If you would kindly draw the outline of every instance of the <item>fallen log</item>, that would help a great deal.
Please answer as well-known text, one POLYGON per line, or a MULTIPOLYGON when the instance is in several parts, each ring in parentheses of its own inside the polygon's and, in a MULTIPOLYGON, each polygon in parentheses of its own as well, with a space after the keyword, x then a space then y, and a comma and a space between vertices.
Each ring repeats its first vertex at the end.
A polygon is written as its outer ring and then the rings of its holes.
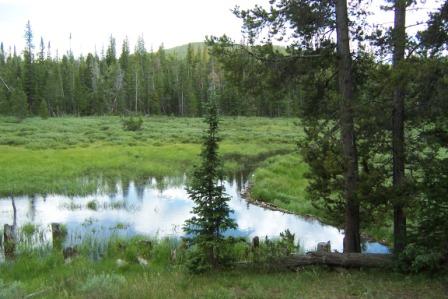
POLYGON ((341 253, 319 252, 311 252, 304 255, 293 255, 279 259, 275 263, 277 266, 286 268, 295 269, 306 266, 315 265, 325 265, 333 267, 356 268, 370 267, 385 268, 393 267, 393 255, 389 254, 373 254, 351 253, 341 253))

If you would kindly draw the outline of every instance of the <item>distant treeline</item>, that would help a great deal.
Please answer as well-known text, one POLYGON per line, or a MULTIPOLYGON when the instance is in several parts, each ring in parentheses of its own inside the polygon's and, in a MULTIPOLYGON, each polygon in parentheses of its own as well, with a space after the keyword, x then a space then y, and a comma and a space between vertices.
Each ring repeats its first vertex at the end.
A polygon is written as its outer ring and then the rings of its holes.
POLYGON ((143 38, 139 38, 136 46, 132 54, 127 40, 124 41, 118 54, 116 40, 111 36, 107 49, 100 54, 90 53, 85 56, 75 57, 71 51, 59 56, 52 52, 50 43, 46 44, 42 38, 36 50, 30 24, 27 23, 25 33, 26 46, 22 53, 17 53, 16 49, 6 52, 2 42, 0 51, 0 114, 22 117, 40 115, 44 117, 67 115, 122 115, 129 114, 193 116, 202 116, 203 105, 207 100, 212 88, 217 96, 221 113, 229 115, 245 115, 278 116, 291 114, 290 104, 284 99, 271 100, 258 92, 253 96, 240 94, 234 84, 228 84, 225 79, 224 71, 216 61, 209 54, 205 44, 195 45, 188 45, 183 53, 166 50, 162 46, 156 51, 147 51, 143 38))

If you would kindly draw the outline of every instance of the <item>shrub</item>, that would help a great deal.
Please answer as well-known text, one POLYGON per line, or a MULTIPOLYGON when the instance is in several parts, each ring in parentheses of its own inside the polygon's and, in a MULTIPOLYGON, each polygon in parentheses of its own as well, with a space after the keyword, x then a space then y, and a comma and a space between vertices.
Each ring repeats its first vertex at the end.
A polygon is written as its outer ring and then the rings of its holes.
POLYGON ((29 238, 33 236, 37 231, 37 226, 31 223, 27 223, 22 226, 21 231, 25 236, 25 237, 29 238))
POLYGON ((143 120, 141 117, 135 118, 131 116, 129 119, 123 119, 122 121, 124 130, 129 131, 137 131, 142 129, 143 121, 143 120))
POLYGON ((94 275, 89 277, 80 288, 82 295, 86 298, 120 298, 119 292, 122 287, 126 284, 126 280, 123 276, 115 274, 106 274, 102 273, 104 274, 94 275))
POLYGON ((111 240, 108 245, 108 256, 115 258, 120 258, 132 263, 137 263, 139 256, 147 260, 152 256, 153 245, 153 241, 149 240, 139 237, 134 237, 129 240, 119 239, 111 240))
POLYGON ((185 265, 187 268, 189 272, 196 274, 210 271, 212 269, 212 265, 209 261, 209 257, 207 257, 205 251, 199 247, 198 243, 189 248, 186 253, 185 260, 185 265))
POLYGON ((98 205, 97 201, 93 200, 91 202, 90 200, 87 204, 87 208, 91 210, 96 211, 98 209, 98 205))
POLYGON ((24 298, 25 296, 25 292, 20 282, 14 282, 8 285, 6 284, 1 280, 0 281, 0 299, 7 299, 24 298))
POLYGON ((401 271, 407 272, 411 272, 416 273, 424 271, 433 272, 440 270, 443 266, 442 262, 443 258, 441 251, 428 249, 427 246, 420 246, 416 244, 409 244, 405 249, 402 254, 399 255, 399 266, 401 271))
POLYGON ((163 238, 165 239, 160 240, 154 247, 151 252, 151 261, 155 264, 160 265, 169 264, 171 260, 173 251, 176 247, 175 246, 174 240, 171 240, 167 238, 163 238))
POLYGON ((269 262, 273 259, 288 256, 300 250, 300 247, 294 243, 295 235, 286 230, 285 232, 280 233, 280 238, 271 240, 267 236, 264 241, 260 243, 259 248, 255 250, 253 248, 251 257, 254 262, 262 262, 260 263, 269 262))

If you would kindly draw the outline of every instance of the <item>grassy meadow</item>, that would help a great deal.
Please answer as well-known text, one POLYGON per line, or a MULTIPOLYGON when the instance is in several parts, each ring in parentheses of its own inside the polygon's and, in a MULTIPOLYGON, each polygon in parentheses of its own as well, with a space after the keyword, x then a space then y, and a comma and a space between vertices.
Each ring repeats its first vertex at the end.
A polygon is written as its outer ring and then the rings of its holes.
MULTIPOLYGON (((129 178, 134 179, 152 176, 175 176, 188 172, 197 160, 204 126, 200 118, 145 117, 142 130, 134 132, 123 130, 120 117, 65 117, 48 119, 30 118, 18 123, 13 118, 0 118, 0 195, 5 196, 9 195, 47 193, 81 194, 95 191, 96 185, 89 178, 105 177, 110 178, 129 178)), ((247 168, 250 161, 257 161, 274 154, 293 151, 300 131, 294 124, 294 119, 232 118, 222 119, 221 130, 222 142, 220 148, 227 174, 247 168)))

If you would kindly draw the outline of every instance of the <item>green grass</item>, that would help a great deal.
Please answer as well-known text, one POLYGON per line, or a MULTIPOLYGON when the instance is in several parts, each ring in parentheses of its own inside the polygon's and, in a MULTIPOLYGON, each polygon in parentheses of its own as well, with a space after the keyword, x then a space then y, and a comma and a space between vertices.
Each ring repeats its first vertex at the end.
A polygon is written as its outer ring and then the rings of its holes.
POLYGON ((307 166, 300 158, 297 152, 287 155, 283 155, 272 157, 263 162, 255 171, 251 179, 250 197, 255 200, 267 202, 276 206, 301 215, 310 215, 318 217, 323 217, 322 212, 316 209, 306 198, 306 193, 307 181, 305 177, 307 166))
POLYGON ((23 298, 24 295, 37 294, 36 298, 441 298, 447 295, 446 284, 448 280, 446 274, 433 277, 425 275, 407 275, 377 270, 352 270, 340 273, 326 268, 306 268, 297 272, 238 267, 230 270, 196 275, 191 275, 179 265, 170 261, 170 241, 166 240, 154 244, 150 251, 139 251, 137 247, 138 239, 131 244, 126 243, 115 246, 102 260, 94 261, 82 254, 66 264, 61 255, 56 253, 38 254, 29 253, 19 256, 16 261, 0 265, 0 298, 23 298), (134 257, 138 255, 147 258, 149 266, 141 266, 134 257), (120 264, 116 263, 118 259, 126 261, 120 264))
MULTIPOLYGON (((195 118, 150 117, 144 119, 143 129, 136 132, 124 131, 120 117, 66 117, 48 119, 30 118, 18 123, 11 118, 0 118, 0 196, 23 194, 42 194, 49 193, 82 194, 96 190, 98 177, 115 179, 120 178, 136 179, 151 176, 175 176, 188 172, 197 159, 200 148, 202 132, 205 127, 201 119, 195 118)), ((293 123, 295 119, 238 118, 223 118, 221 126, 221 134, 223 141, 220 148, 225 164, 225 169, 228 173, 241 170, 251 161, 256 161, 279 152, 291 151, 299 133, 293 123)))

